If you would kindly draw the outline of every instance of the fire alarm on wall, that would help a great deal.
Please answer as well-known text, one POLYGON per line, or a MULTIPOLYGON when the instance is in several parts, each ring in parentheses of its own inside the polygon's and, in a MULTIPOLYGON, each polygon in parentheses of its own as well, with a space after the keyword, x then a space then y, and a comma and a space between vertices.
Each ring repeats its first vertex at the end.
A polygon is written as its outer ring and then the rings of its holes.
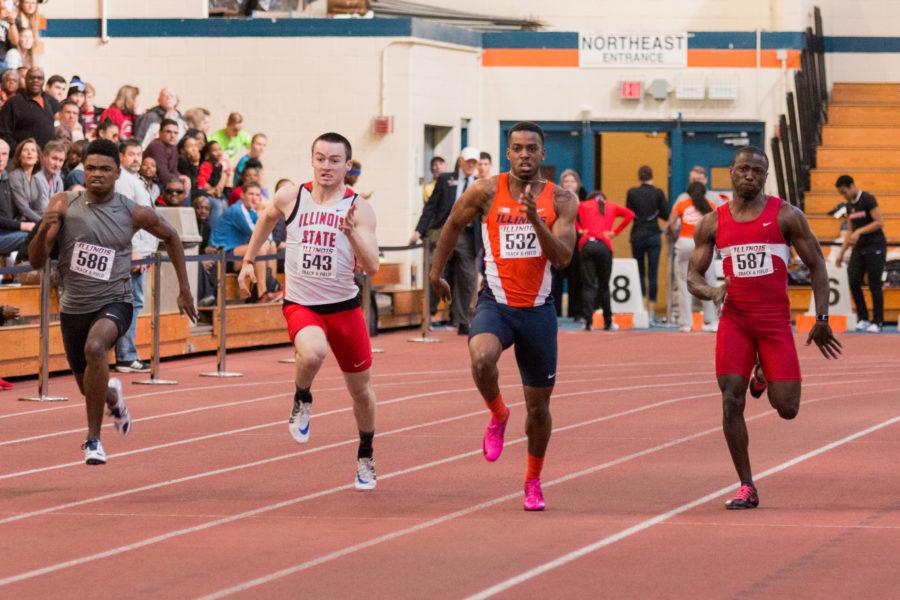
POLYGON ((373 132, 380 135, 388 134, 393 132, 393 117, 391 116, 380 115, 373 118, 373 132))

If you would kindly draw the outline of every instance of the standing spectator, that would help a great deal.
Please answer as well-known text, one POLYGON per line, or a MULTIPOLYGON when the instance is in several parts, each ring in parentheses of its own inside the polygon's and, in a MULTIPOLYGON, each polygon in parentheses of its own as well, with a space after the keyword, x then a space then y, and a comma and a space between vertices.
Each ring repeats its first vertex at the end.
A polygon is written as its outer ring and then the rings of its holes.
POLYGON ((61 102, 65 99, 68 87, 65 78, 57 74, 53 74, 46 82, 46 92, 54 101, 55 109, 54 113, 58 112, 61 102))
POLYGON ((29 29, 25 29, 19 31, 18 42, 15 46, 8 49, 4 61, 7 68, 15 69, 26 68, 30 68, 34 66, 34 60, 33 56, 35 41, 35 36, 33 30, 29 29))
POLYGON ((7 51, 16 46, 19 40, 19 33, 15 21, 15 11, 10 9, 4 1, 0 5, 0 63, 4 69, 8 67, 5 64, 7 51))
POLYGON ((585 330, 590 331, 592 327, 592 318, 597 305, 598 291, 603 313, 605 330, 610 331, 619 329, 613 321, 609 285, 613 262, 613 248, 612 239, 624 230, 634 218, 634 212, 608 201, 601 192, 596 191, 586 200, 580 201, 578 209, 576 228, 579 234, 578 249, 581 256, 580 264, 582 279, 582 312, 585 316, 585 330), (620 218, 619 224, 614 227, 616 218, 620 218))
POLYGON ((22 221, 14 203, 8 175, 6 171, 6 167, 9 159, 10 151, 8 144, 0 139, 0 254, 8 254, 18 249, 26 239, 29 233, 35 227, 35 223, 30 221, 22 221))
POLYGON ((133 136, 146 148, 158 135, 163 119, 170 119, 175 121, 178 125, 179 130, 178 134, 181 138, 187 130, 183 116, 177 108, 178 98, 171 88, 165 87, 160 90, 157 105, 147 111, 137 119, 133 136))
MULTIPOLYGON (((570 316, 577 324, 585 321, 590 322, 592 313, 583 313, 581 300, 583 296, 582 279, 582 272, 579 252, 574 252, 571 260, 565 268, 559 269, 551 266, 551 294, 553 298, 557 316, 570 316), (567 315, 563 310, 563 300, 564 290, 567 290, 568 300, 567 315)), ((580 176, 574 169, 567 169, 562 172, 559 181, 560 187, 575 194, 582 201, 585 197, 580 176)))
MULTIPOLYGON (((444 173, 439 176, 433 192, 425 206, 415 229, 410 239, 410 243, 415 243, 426 237, 432 244, 437 240, 454 204, 462 195, 466 188, 476 181, 475 173, 480 155, 479 151, 472 147, 465 147, 461 153, 458 171, 451 173, 444 173)), ((470 307, 476 279, 475 258, 476 249, 475 242, 476 234, 474 224, 470 223, 461 233, 454 252, 447 266, 452 293, 451 314, 451 324, 456 326, 459 335, 468 335, 469 325, 471 318, 470 307)), ((436 310, 436 303, 431 309, 433 315, 436 310)))
POLYGON ((62 102, 59 111, 59 125, 67 131, 72 142, 85 139, 83 128, 79 121, 79 116, 80 112, 76 103, 71 100, 67 99, 62 102))
POLYGON ((151 142, 145 151, 145 155, 151 157, 156 161, 158 182, 161 186, 165 186, 169 180, 179 177, 178 166, 179 153, 177 148, 178 134, 178 125, 174 120, 164 119, 161 124, 159 138, 151 142))
POLYGON ((50 198, 54 195, 64 191, 64 185, 61 173, 66 158, 67 148, 61 141, 52 141, 45 144, 41 160, 41 169, 33 177, 40 191, 40 213, 43 214, 49 204, 50 198))
POLYGON ((200 159, 200 144, 195 138, 186 136, 179 141, 177 146, 178 150, 178 158, 177 169, 180 174, 188 178, 192 189, 197 188, 197 178, 199 173, 200 159))
POLYGON ((99 124, 96 130, 97 137, 101 139, 105 139, 117 144, 119 141, 119 126, 110 119, 106 119, 99 124))
POLYGON ((223 150, 224 154, 230 165, 235 165, 239 157, 248 150, 251 142, 251 138, 246 132, 242 131, 243 122, 243 118, 241 114, 237 112, 231 112, 228 117, 226 127, 217 131, 211 136, 209 136, 209 140, 219 142, 223 150))
POLYGON ((64 186, 67 191, 74 186, 84 186, 84 178, 83 157, 84 151, 87 145, 87 140, 82 140, 72 144, 67 154, 66 161, 66 167, 64 181, 64 186))
POLYGON ((657 291, 657 273, 661 248, 661 231, 658 221, 668 219, 668 208, 665 193, 659 188, 653 185, 653 172, 650 166, 643 165, 638 170, 639 186, 628 189, 625 206, 635 214, 634 224, 631 233, 631 242, 633 257, 637 260, 642 293, 645 297, 646 306, 650 316, 651 324, 655 324, 657 291))
MULTIPOLYGON (((192 204, 197 222, 198 231, 201 238, 200 249, 200 254, 211 253, 216 250, 210 246, 211 227, 210 220, 211 207, 210 198, 201 192, 193 198, 192 204)), ((198 306, 203 307, 214 305, 216 299, 215 272, 215 261, 207 260, 200 263, 201 267, 198 272, 198 306)))
POLYGON ((878 333, 882 331, 884 318, 882 278, 886 260, 886 238, 883 231, 884 223, 882 213, 873 195, 858 188, 850 175, 841 175, 836 182, 836 188, 848 204, 849 235, 846 233, 835 264, 840 268, 847 251, 852 245, 853 249, 848 265, 848 275, 850 291, 857 311, 857 330, 878 333), (873 304, 873 320, 869 322, 869 314, 862 288, 864 276, 868 278, 868 284, 873 304))
POLYGON ((267 136, 262 133, 255 133, 251 139, 249 151, 245 155, 241 157, 234 168, 234 174, 233 185, 239 185, 241 174, 249 159, 254 159, 262 164, 262 158, 265 152, 267 144, 267 136))
POLYGON ((432 179, 423 186, 423 202, 427 202, 433 191, 437 181, 438 176, 443 173, 446 167, 446 162, 444 158, 440 156, 434 156, 430 161, 429 168, 432 179))
POLYGON ((27 72, 24 92, 14 95, 0 109, 0 136, 12 147, 17 147, 21 141, 32 137, 41 147, 54 137, 54 112, 51 108, 53 100, 43 91, 44 71, 38 67, 32 67, 27 72))
MULTIPOLYGON (((692 181, 687 188, 687 197, 676 202, 669 217, 667 230, 672 240, 676 239, 676 230, 680 221, 680 231, 675 242, 675 265, 678 277, 679 305, 679 318, 681 332, 688 332, 692 330, 693 315, 692 311, 693 297, 688 289, 687 278, 689 262, 695 246, 694 239, 695 228, 705 215, 716 209, 716 203, 708 198, 706 186, 699 181, 692 181)), ((712 301, 702 301, 704 320, 703 331, 715 332, 718 328, 717 311, 712 301)), ((713 261, 705 274, 707 285, 716 286, 715 265, 713 261)))
POLYGON ((492 156, 486 152, 481 152, 480 151, 476 177, 479 179, 486 179, 492 176, 492 156))
MULTIPOLYGON (((689 183, 697 182, 701 183, 706 187, 708 183, 705 167, 698 165, 693 167, 689 173, 689 183)), ((707 187, 706 198, 717 207, 728 202, 728 197, 723 194, 718 194, 714 192, 707 187)), ((675 204, 689 198, 689 194, 685 191, 676 198, 675 204)))
MULTIPOLYGON (((150 366, 139 359, 135 343, 135 336, 138 317, 143 307, 146 266, 141 265, 131 268, 131 282, 134 309, 130 326, 125 335, 121 336, 115 345, 116 371, 124 373, 133 372, 149 372, 150 366)), ((122 141, 119 147, 121 171, 115 185, 115 191, 131 199, 136 205, 153 208, 152 201, 138 174, 142 160, 142 151, 140 143, 135 139, 122 141)), ((132 237, 132 260, 140 260, 154 253, 158 247, 158 239, 147 231, 139 230, 132 237)))
POLYGON ((40 153, 37 143, 32 137, 21 142, 16 148, 13 159, 13 168, 9 176, 9 183, 12 193, 13 202, 19 215, 25 220, 36 223, 41 220, 43 212, 40 187, 36 180, 36 176, 40 170, 40 153))
POLYGON ((119 127, 119 140, 131 139, 138 105, 139 88, 131 85, 125 85, 119 88, 115 99, 112 105, 107 108, 100 116, 100 122, 110 119, 119 127))
POLYGON ((19 91, 19 86, 20 82, 18 72, 16 69, 9 68, 4 70, 0 76, 0 106, 19 91))
POLYGON ((84 124, 85 133, 88 139, 94 139, 97 135, 97 128, 101 121, 100 117, 103 113, 104 109, 97 107, 95 103, 96 92, 93 86, 89 83, 84 83, 84 100, 81 106, 81 117, 84 124))
POLYGON ((196 129, 202 132, 206 135, 210 128, 211 124, 210 113, 208 109, 199 107, 185 111, 184 116, 185 126, 190 129, 196 129))
POLYGON ((151 157, 144 155, 142 161, 139 173, 141 179, 150 196, 154 201, 160 197, 160 190, 156 176, 157 172, 156 161, 151 157))
MULTIPOLYGON (((348 188, 353 189, 356 185, 362 173, 362 163, 354 158, 351 162, 351 166, 344 178, 344 183, 348 188)), ((362 193, 357 190, 352 190, 362 198, 369 201, 373 193, 373 192, 362 193)))

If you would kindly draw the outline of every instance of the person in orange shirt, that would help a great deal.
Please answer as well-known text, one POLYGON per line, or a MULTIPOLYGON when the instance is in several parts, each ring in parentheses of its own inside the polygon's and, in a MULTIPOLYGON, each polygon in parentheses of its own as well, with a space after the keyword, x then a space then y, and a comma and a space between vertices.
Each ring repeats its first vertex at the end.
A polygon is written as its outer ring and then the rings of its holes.
MULTIPOLYGON (((707 198, 706 186, 697 180, 687 185, 687 197, 677 202, 671 211, 668 223, 668 232, 671 238, 675 240, 675 265, 678 276, 679 306, 679 322, 682 333, 692 331, 693 310, 693 299, 687 287, 687 277, 689 261, 695 247, 694 236, 695 228, 705 214, 712 212, 718 207, 707 198), (680 231, 676 231, 680 222, 680 231)), ((718 329, 718 317, 713 301, 704 300, 702 304, 704 316, 703 331, 714 332, 718 329)), ((705 273, 707 285, 716 286, 715 264, 712 264, 705 273)))
POLYGON ((579 203, 576 229, 580 235, 578 246, 580 255, 582 287, 583 310, 586 317, 585 330, 590 331, 592 327, 592 316, 595 309, 598 291, 604 317, 604 329, 608 331, 619 329, 613 322, 609 286, 613 260, 612 238, 618 235, 634 218, 634 212, 608 201, 600 191, 594 191, 588 199, 579 203), (616 218, 620 218, 619 224, 613 227, 616 218))

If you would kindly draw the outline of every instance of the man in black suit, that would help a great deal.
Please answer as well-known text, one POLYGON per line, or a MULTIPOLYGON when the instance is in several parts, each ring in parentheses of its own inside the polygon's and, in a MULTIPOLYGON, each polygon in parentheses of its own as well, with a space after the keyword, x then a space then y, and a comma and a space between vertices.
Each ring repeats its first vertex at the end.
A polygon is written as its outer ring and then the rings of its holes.
MULTIPOLYGON (((456 171, 440 174, 433 191, 423 210, 422 214, 410 239, 410 243, 415 243, 422 239, 429 239, 433 247, 453 206, 463 193, 476 179, 475 173, 480 156, 479 150, 471 147, 467 147, 462 150, 456 171)), ((451 325, 456 325, 459 335, 468 335, 469 325, 471 318, 471 300, 475 291, 476 273, 475 263, 476 249, 476 236, 480 235, 480 229, 474 221, 461 234, 453 255, 447 265, 447 278, 450 283, 452 296, 451 313, 451 325)), ((432 298, 431 310, 434 315, 438 299, 432 298)))

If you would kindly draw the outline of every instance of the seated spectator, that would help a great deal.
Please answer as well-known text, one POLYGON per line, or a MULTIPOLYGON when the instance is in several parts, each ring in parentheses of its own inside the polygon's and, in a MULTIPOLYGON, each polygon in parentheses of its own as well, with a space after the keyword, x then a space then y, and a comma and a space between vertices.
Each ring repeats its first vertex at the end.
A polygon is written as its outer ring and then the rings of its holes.
POLYGON ((0 63, 4 66, 1 68, 6 68, 5 63, 7 51, 18 43, 19 35, 18 29, 16 25, 16 8, 8 6, 5 1, 0 4, 0 63))
POLYGON ((53 74, 47 81, 45 90, 48 95, 54 100, 55 110, 54 112, 58 112, 62 101, 65 99, 68 87, 65 78, 57 74, 53 74))
POLYGON ((96 92, 93 86, 89 83, 84 83, 84 100, 81 106, 81 118, 84 125, 85 133, 88 139, 94 139, 97 135, 97 128, 101 121, 100 117, 105 110, 96 106, 95 103, 96 92))
POLYGON ((158 199, 160 195, 160 189, 156 177, 157 172, 156 161, 151 157, 143 156, 139 175, 151 198, 158 199))
POLYGON ((34 59, 33 54, 35 42, 34 30, 30 29, 19 30, 18 43, 13 47, 8 49, 4 61, 7 68, 13 69, 30 68, 34 66, 34 59))
POLYGON ((234 166, 238 160, 240 156, 248 150, 251 141, 250 137, 246 132, 242 131, 243 118, 241 114, 237 112, 233 112, 229 114, 226 127, 215 132, 209 139, 210 140, 219 142, 223 150, 224 154, 230 165, 234 166))
POLYGON ((8 144, 0 139, 0 254, 8 254, 17 250, 25 241, 29 232, 34 229, 36 223, 28 221, 22 221, 14 203, 8 175, 6 171, 6 167, 9 159, 10 151, 8 144))
POLYGON ((81 110, 85 100, 85 84, 80 79, 78 75, 74 75, 70 81, 66 95, 66 99, 75 103, 79 110, 79 122, 81 122, 81 110))
MULTIPOLYGON (((272 239, 276 246, 276 250, 280 252, 286 250, 287 246, 286 244, 287 232, 286 220, 284 215, 280 215, 278 220, 272 232, 272 239)), ((293 183, 290 179, 284 178, 278 181, 275 186, 275 193, 286 185, 292 185, 293 183)), ((284 258, 277 260, 278 273, 284 273, 284 258)))
POLYGON ((79 118, 80 112, 77 104, 73 100, 65 99, 60 106, 59 115, 59 126, 65 128, 69 133, 70 140, 73 142, 85 139, 84 132, 79 118))
POLYGON ((62 142, 66 145, 67 149, 73 142, 70 131, 62 126, 56 126, 54 129, 54 135, 51 141, 58 141, 62 142))
POLYGON ((197 179, 199 171, 200 161, 200 144, 195 138, 186 136, 179 141, 177 146, 178 152, 178 160, 177 167, 178 173, 190 179, 191 189, 197 188, 197 179))
POLYGON ((11 97, 19 91, 20 81, 18 71, 12 68, 5 69, 0 76, 0 106, 11 97))
POLYGON ((75 186, 84 186, 84 170, 82 162, 84 151, 87 145, 87 140, 81 140, 72 144, 67 154, 66 161, 64 181, 64 186, 66 190, 70 190, 75 186))
POLYGON ((115 143, 118 143, 119 139, 119 126, 110 119, 106 119, 99 124, 96 130, 97 137, 101 139, 106 139, 115 143))
POLYGON ((19 215, 25 220, 36 223, 41 220, 44 208, 41 204, 41 188, 35 179, 41 168, 39 147, 32 137, 21 142, 16 148, 13 159, 13 169, 9 175, 9 180, 13 201, 19 215))
POLYGON ((220 144, 215 141, 210 141, 203 148, 201 152, 200 163, 197 181, 197 187, 201 188, 210 194, 216 197, 222 197, 228 178, 223 172, 223 153, 220 144))
POLYGON ((50 107, 53 101, 43 90, 44 72, 38 66, 28 69, 25 81, 25 89, 11 97, 0 109, 0 137, 6 140, 10 147, 18 147, 19 143, 28 138, 33 138, 41 147, 54 137, 54 113, 50 107))
POLYGON ((155 202, 157 206, 178 207, 183 207, 187 198, 187 191, 183 181, 179 177, 171 180, 163 186, 162 195, 157 198, 155 202))
POLYGON ((255 159, 261 164, 262 158, 267 145, 267 136, 261 133, 257 133, 252 137, 249 151, 238 162, 234 169, 234 174, 233 185, 240 185, 240 176, 248 160, 255 159))
POLYGON ((200 131, 206 136, 211 125, 210 114, 209 110, 199 107, 187 110, 184 114, 184 118, 185 124, 188 129, 195 129, 200 131))
MULTIPOLYGON (((0 309, 0 326, 6 325, 8 321, 19 317, 20 313, 19 309, 17 307, 10 305, 2 305, 2 309, 0 309)), ((4 379, 0 378, 0 391, 13 389, 14 385, 10 382, 4 379)))
POLYGON ((183 116, 177 108, 178 98, 171 88, 165 87, 160 90, 157 105, 147 111, 137 119, 135 126, 134 137, 146 148, 152 140, 157 139, 163 119, 170 119, 175 121, 178 125, 179 130, 178 134, 181 138, 187 129, 183 116))
POLYGON ((28 30, 32 30, 37 37, 40 26, 40 17, 37 8, 38 0, 19 0, 18 5, 18 13, 16 16, 16 25, 19 31, 28 30))
POLYGON ((101 122, 109 119, 115 123, 119 129, 119 140, 131 139, 132 135, 138 102, 139 90, 136 86, 129 85, 125 85, 119 88, 115 99, 112 105, 103 112, 100 117, 101 122))
POLYGON ((232 205, 242 196, 243 187, 250 183, 256 184, 262 191, 264 197, 268 197, 268 192, 261 187, 261 181, 262 165, 254 159, 250 159, 245 166, 241 178, 241 183, 237 187, 233 188, 228 198, 228 204, 232 205))
POLYGON ((179 152, 177 147, 178 137, 178 125, 174 120, 164 119, 161 124, 159 138, 150 142, 143 155, 155 158, 157 169, 157 178, 161 186, 165 186, 168 181, 179 176, 178 167, 179 152))
MULTIPOLYGON (((260 186, 255 183, 246 183, 240 201, 229 207, 215 224, 212 230, 210 245, 216 248, 223 248, 229 253, 239 257, 243 256, 247 249, 257 218, 257 211, 264 207, 260 186)), ((280 298, 278 294, 267 292, 267 271, 276 272, 277 266, 274 261, 257 261, 254 265, 257 281, 250 299, 251 302, 265 302, 274 301, 280 298)), ((274 244, 266 241, 259 254, 272 254, 276 251, 274 244)), ((240 269, 240 262, 234 268, 240 269)))
MULTIPOLYGON (((192 208, 194 209, 197 222, 198 231, 201 237, 200 254, 215 253, 215 248, 210 247, 211 226, 210 221, 211 204, 210 199, 205 194, 199 193, 192 201, 192 208)), ((200 262, 201 268, 198 273, 198 306, 212 306, 216 300, 216 290, 215 261, 208 260, 200 262)))
POLYGON ((205 133, 197 129, 190 128, 184 133, 184 137, 189 137, 195 139, 198 143, 198 148, 201 148, 207 144, 207 138, 205 133))
POLYGON ((41 215, 45 211, 51 197, 56 194, 64 191, 64 183, 61 176, 61 171, 64 164, 68 148, 60 141, 51 141, 45 145, 41 159, 41 169, 33 176, 40 190, 41 215))

